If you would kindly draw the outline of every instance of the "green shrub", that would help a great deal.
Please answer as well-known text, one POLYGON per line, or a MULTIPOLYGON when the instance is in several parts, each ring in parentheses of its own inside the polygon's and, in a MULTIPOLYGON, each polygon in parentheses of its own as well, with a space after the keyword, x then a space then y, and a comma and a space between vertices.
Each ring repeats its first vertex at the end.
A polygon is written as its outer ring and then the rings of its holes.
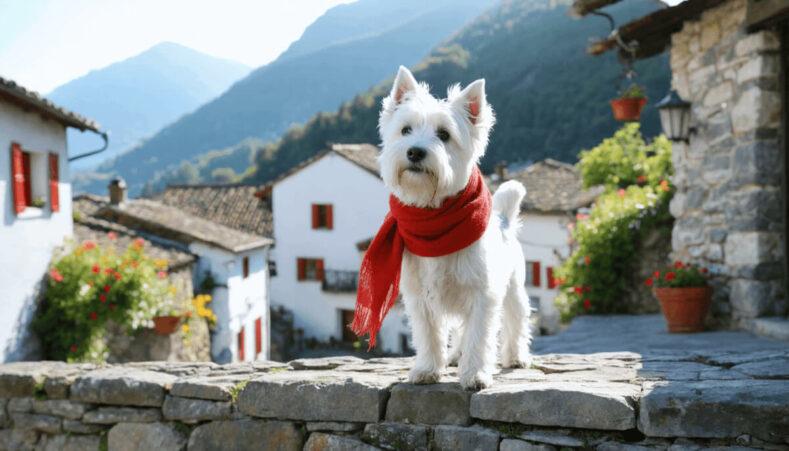
POLYGON ((149 326, 152 318, 160 307, 171 300, 176 290, 167 283, 166 261, 150 259, 145 253, 143 240, 137 239, 123 253, 117 254, 111 246, 104 248, 91 241, 86 241, 56 260, 49 271, 44 300, 33 322, 33 328, 40 338, 47 358, 71 361, 102 361, 107 357, 103 339, 107 322, 112 321, 130 331, 149 326))
POLYGON ((625 309, 618 301, 626 288, 636 256, 636 244, 643 233, 666 225, 670 219, 668 204, 671 197, 671 188, 667 179, 671 174, 671 149, 669 141, 660 136, 648 145, 640 135, 638 124, 628 124, 595 148, 581 153, 580 167, 585 187, 604 185, 605 191, 595 202, 589 214, 579 214, 573 231, 574 251, 556 272, 561 291, 555 300, 564 321, 582 313, 622 313, 625 309))

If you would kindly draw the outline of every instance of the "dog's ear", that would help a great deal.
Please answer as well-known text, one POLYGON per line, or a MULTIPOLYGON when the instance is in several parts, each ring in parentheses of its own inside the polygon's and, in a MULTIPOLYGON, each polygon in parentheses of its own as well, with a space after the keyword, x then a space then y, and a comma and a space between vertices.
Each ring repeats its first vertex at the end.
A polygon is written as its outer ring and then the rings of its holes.
POLYGON ((400 66, 391 91, 390 97, 395 104, 399 104, 402 100, 406 93, 416 90, 418 84, 410 70, 403 66, 400 66))
POLYGON ((456 105, 465 111, 470 122, 476 126, 488 112, 485 90, 485 79, 478 79, 463 89, 453 101, 456 105))

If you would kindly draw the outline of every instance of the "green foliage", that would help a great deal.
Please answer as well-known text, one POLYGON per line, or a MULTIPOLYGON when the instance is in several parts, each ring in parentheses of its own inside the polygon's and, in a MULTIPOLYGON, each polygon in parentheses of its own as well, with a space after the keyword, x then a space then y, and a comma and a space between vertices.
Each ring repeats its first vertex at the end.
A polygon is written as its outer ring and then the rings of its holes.
POLYGON ((624 313, 623 307, 618 301, 626 288, 628 277, 632 271, 633 262, 638 258, 636 243, 646 232, 665 225, 670 219, 668 204, 671 197, 671 189, 667 180, 671 173, 671 149, 669 141, 660 136, 650 144, 645 143, 636 124, 627 124, 613 138, 604 140, 597 148, 582 152, 580 166, 585 186, 604 185, 605 191, 596 201, 589 214, 579 214, 573 232, 575 247, 571 255, 556 272, 561 290, 556 302, 564 321, 582 313, 624 313))
POLYGON ((235 172, 232 168, 226 167, 221 167, 211 171, 211 181, 215 183, 232 183, 237 180, 237 176, 235 172))
POLYGON ((103 340, 106 324, 111 321, 131 331, 147 326, 161 303, 170 298, 174 291, 168 285, 162 262, 149 259, 144 250, 144 241, 136 240, 122 254, 117 254, 112 247, 103 248, 90 241, 86 241, 56 260, 50 270, 46 283, 45 299, 33 321, 33 329, 41 339, 46 357, 50 359, 73 361, 104 361, 106 352, 103 340))
POLYGON ((702 287, 707 286, 707 269, 679 261, 677 261, 671 266, 662 268, 654 272, 652 277, 648 278, 645 282, 647 286, 679 288, 682 287, 702 287))
POLYGON ((633 83, 621 92, 620 98, 627 98, 638 99, 646 97, 645 91, 643 87, 637 84, 633 83))

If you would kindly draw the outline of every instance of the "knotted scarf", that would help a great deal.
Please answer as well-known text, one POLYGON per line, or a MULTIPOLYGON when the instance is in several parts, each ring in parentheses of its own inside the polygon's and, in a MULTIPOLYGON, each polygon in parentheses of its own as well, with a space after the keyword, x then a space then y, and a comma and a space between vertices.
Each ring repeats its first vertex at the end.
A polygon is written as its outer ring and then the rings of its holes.
POLYGON ((350 329, 359 336, 369 333, 369 349, 375 346, 377 333, 387 313, 393 305, 398 295, 403 253, 406 248, 413 254, 424 257, 436 257, 451 254, 469 246, 482 236, 488 224, 491 208, 491 196, 479 169, 475 167, 467 185, 462 192, 443 201, 439 208, 422 208, 404 205, 392 195, 389 200, 390 210, 366 252, 360 269, 355 314, 350 329))

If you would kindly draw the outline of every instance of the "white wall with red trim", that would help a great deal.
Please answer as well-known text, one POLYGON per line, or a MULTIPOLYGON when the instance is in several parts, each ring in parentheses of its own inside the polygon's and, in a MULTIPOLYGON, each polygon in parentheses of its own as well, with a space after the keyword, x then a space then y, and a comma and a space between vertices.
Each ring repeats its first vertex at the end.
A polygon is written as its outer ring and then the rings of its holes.
POLYGON ((532 301, 532 307, 539 311, 538 326, 548 333, 554 333, 558 331, 559 325, 559 314, 554 304, 554 300, 559 291, 553 286, 550 274, 550 269, 559 267, 563 261, 570 253, 569 241, 570 236, 568 225, 572 219, 569 215, 561 214, 547 214, 524 212, 521 217, 522 226, 518 238, 521 243, 527 264, 527 273, 537 273, 537 277, 531 278, 527 277, 527 291, 532 301))
POLYGON ((35 300, 52 256, 52 251, 67 237, 72 235, 73 229, 71 201, 72 196, 68 163, 66 135, 65 127, 55 121, 43 119, 39 114, 0 100, 0 210, 2 214, 0 225, 0 303, 2 310, 0 317, 0 362, 19 360, 35 355, 38 349, 27 327, 34 312, 35 300), (13 172, 12 155, 12 143, 18 144, 21 151, 30 155, 30 186, 28 194, 43 201, 44 205, 39 208, 20 203, 20 191, 16 193, 17 200, 16 205, 13 178, 16 171, 18 181, 19 166, 13 172), (50 160, 56 160, 58 168, 57 174, 50 174, 50 160), (56 211, 51 207, 56 199, 56 211), (57 180, 52 180, 52 175, 57 175, 57 180))
POLYGON ((195 273, 195 287, 199 287, 208 271, 212 274, 216 286, 212 294, 213 299, 209 305, 217 316, 217 323, 212 335, 211 352, 213 360, 220 363, 243 361, 268 360, 270 345, 269 329, 269 275, 268 271, 269 247, 263 247, 243 252, 235 253, 206 244, 195 242, 188 249, 199 257, 195 273), (249 261, 249 274, 244 278, 244 257, 249 261), (255 323, 259 320, 261 324, 259 335, 255 323))
MULTIPOLYGON (((355 245, 374 236, 388 211, 388 192, 381 179, 338 154, 330 152, 323 157, 276 183, 272 193, 275 246, 274 253, 278 275, 272 278, 271 301, 273 305, 281 305, 293 312, 295 326, 304 330, 304 337, 325 341, 342 338, 344 325, 341 316, 341 310, 353 310, 355 306, 355 293, 332 293, 323 291, 321 280, 307 280, 299 275, 299 258, 320 259, 324 270, 358 271, 362 255, 355 245), (314 204, 331 205, 331 228, 313 228, 313 208, 314 204)), ((402 308, 397 305, 388 315, 379 334, 380 349, 391 352, 401 352, 401 334, 410 334, 402 308)))

